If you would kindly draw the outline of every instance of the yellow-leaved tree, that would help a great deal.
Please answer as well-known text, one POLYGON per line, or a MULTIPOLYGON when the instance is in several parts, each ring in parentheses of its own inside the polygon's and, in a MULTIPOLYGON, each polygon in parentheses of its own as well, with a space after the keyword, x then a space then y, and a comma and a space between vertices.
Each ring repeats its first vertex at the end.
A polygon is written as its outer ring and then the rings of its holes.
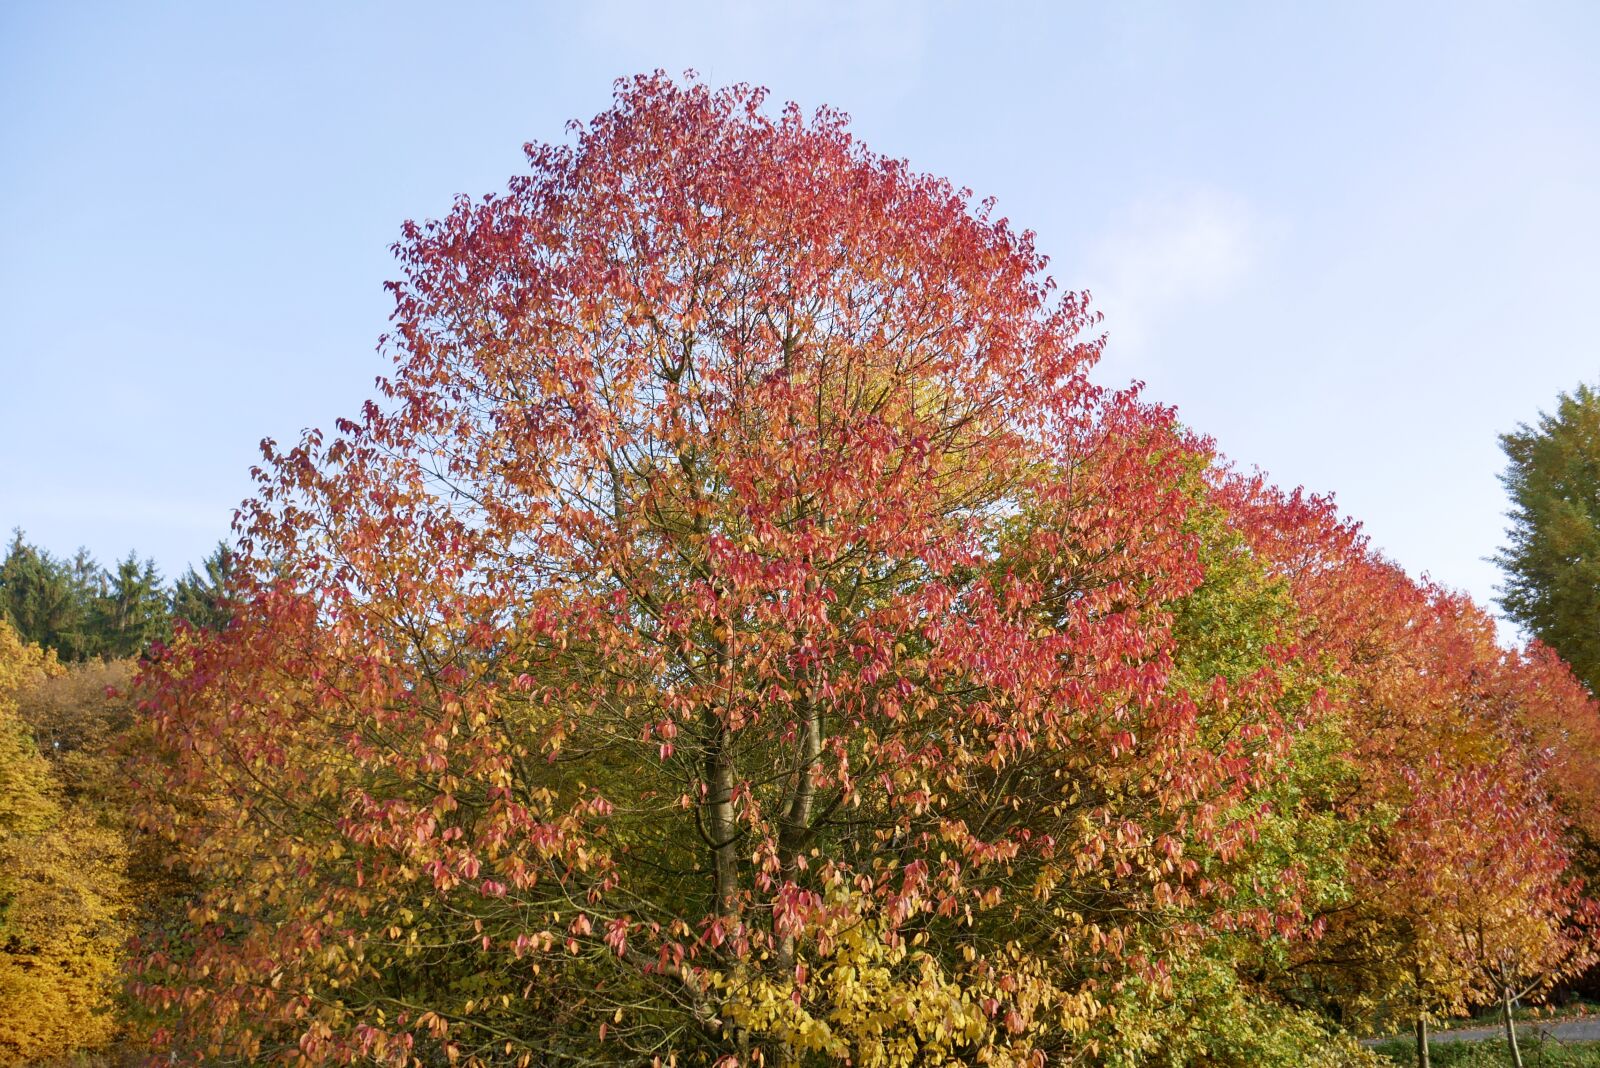
POLYGON ((18 712, 18 695, 63 672, 53 653, 22 641, 13 628, 0 620, 0 1064, 30 1063, 104 1045, 113 1039, 117 1024, 111 1010, 121 950, 127 935, 125 889, 126 836, 118 827, 99 818, 92 807, 65 799, 49 761, 39 752, 33 734, 18 712))

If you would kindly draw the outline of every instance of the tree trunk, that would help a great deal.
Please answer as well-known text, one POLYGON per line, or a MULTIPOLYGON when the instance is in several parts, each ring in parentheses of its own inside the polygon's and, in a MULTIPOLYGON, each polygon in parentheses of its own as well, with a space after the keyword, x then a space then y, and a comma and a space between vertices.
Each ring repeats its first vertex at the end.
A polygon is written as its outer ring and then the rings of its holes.
MULTIPOLYGON (((730 935, 738 916, 739 860, 736 847, 738 835, 733 799, 735 778, 729 733, 717 710, 707 707, 703 719, 709 736, 704 759, 704 774, 708 790, 704 805, 706 813, 704 833, 712 852, 715 906, 719 922, 726 921, 724 935, 730 935)), ((732 1035, 738 1054, 737 1062, 741 1065, 751 1065, 749 1031, 741 1026, 733 1029, 732 1035)))
MULTIPOLYGON (((779 848, 784 880, 795 880, 799 873, 799 860, 810 840, 812 812, 815 790, 811 775, 821 753, 821 714, 808 698, 802 697, 797 703, 801 721, 801 736, 792 794, 780 817, 779 848)), ((794 963, 794 938, 792 932, 784 932, 777 940, 776 966, 780 972, 792 968, 794 963)))
MULTIPOLYGON (((821 714, 808 697, 802 697, 797 703, 801 721, 801 735, 793 792, 780 817, 780 858, 785 881, 796 880, 799 874, 799 860, 810 840, 812 813, 815 791, 812 774, 821 752, 821 714)), ((795 938, 793 932, 785 931, 777 938, 775 965, 780 981, 791 973, 795 963, 795 938)), ((775 1061, 777 1068, 799 1068, 800 1051, 785 1043, 779 1050, 775 1061)))
POLYGON ((1427 986, 1424 980, 1424 973, 1420 962, 1413 961, 1415 985, 1415 992, 1417 999, 1416 1014, 1417 1068, 1431 1068, 1431 1061, 1428 1036, 1428 1009, 1427 986))
POLYGON ((738 860, 736 849, 737 827, 732 800, 734 777, 727 732, 715 709, 708 709, 705 715, 706 725, 710 738, 706 748, 704 773, 708 791, 704 800, 705 817, 705 833, 712 851, 715 910, 719 917, 733 917, 738 887, 738 860))
POLYGON ((1504 1024, 1510 1055, 1511 1064, 1516 1068, 1523 1068, 1523 1062, 1518 1044, 1512 1009, 1512 995, 1510 987, 1503 988, 1502 1001, 1504 1024))

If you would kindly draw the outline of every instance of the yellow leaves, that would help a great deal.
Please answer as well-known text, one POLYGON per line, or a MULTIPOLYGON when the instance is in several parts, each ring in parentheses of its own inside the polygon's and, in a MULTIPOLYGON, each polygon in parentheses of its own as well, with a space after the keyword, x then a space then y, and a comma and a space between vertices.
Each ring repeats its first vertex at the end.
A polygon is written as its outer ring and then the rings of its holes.
POLYGON ((38 645, 24 642, 16 630, 3 620, 0 620, 0 700, 11 700, 21 688, 40 679, 62 674, 64 669, 60 664, 54 651, 41 649, 38 645))
POLYGON ((100 1046, 112 1037, 115 1021, 108 1011, 125 930, 128 895, 124 870, 128 845, 116 827, 103 825, 90 810, 62 801, 50 765, 39 755, 24 723, 16 716, 16 689, 62 672, 53 655, 21 642, 7 624, 0 620, 0 902, 0 940, 7 948, 0 956, 0 1062, 29 1062, 60 1056, 76 1048, 100 1046))
MULTIPOLYGON (((808 977, 800 983, 791 975, 773 975, 743 966, 718 981, 726 993, 722 1008, 725 1018, 746 1030, 799 1051, 876 1068, 967 1059, 994 1037, 993 1027, 961 978, 950 974, 925 952, 908 948, 908 939, 890 936, 881 919, 864 918, 846 911, 830 934, 831 952, 805 961, 808 977)), ((834 902, 860 908, 865 902, 841 891, 833 895, 834 902)))
POLYGON ((35 645, 23 643, 13 628, 0 619, 0 840, 14 834, 31 834, 44 830, 58 818, 58 809, 53 797, 55 789, 47 762, 41 757, 27 727, 17 716, 15 696, 19 690, 61 670, 53 653, 46 653, 35 645))

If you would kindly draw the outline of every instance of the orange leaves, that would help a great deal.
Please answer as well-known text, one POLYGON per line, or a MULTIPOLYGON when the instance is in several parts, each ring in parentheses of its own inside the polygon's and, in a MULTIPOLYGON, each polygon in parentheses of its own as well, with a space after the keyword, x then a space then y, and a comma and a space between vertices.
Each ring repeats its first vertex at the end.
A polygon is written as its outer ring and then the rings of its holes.
POLYGON ((1571 848, 1558 800, 1573 814, 1592 791, 1548 761, 1549 724, 1557 718, 1600 730, 1592 704, 1538 654, 1501 650, 1490 617, 1462 596, 1412 580, 1368 549, 1354 527, 1338 517, 1327 503, 1234 479, 1222 486, 1253 545, 1277 567, 1300 605, 1298 648, 1338 668, 1319 709, 1343 722, 1359 789, 1345 803, 1344 818, 1371 823, 1372 831, 1348 856, 1354 901, 1334 914, 1327 936, 1344 948, 1326 951, 1330 958, 1356 962, 1338 981, 1377 1001, 1402 997, 1428 1011, 1454 1010, 1473 998, 1494 997, 1506 985, 1535 990, 1594 952, 1579 920, 1583 909, 1569 871, 1571 848))

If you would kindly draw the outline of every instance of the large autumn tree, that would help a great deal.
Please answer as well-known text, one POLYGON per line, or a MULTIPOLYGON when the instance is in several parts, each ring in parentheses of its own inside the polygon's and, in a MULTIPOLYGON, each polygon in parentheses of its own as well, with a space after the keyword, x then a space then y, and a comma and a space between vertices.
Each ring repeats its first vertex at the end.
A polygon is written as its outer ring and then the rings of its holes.
POLYGON ((1244 949, 1207 953, 1217 930, 1258 945, 1306 923, 1305 887, 1322 878, 1263 790, 1295 809, 1290 754, 1318 711, 1314 672, 1278 641, 1288 600, 1208 502, 1209 451, 1162 410, 1088 383, 1099 346, 1083 296, 1056 291, 1030 238, 958 188, 863 149, 835 111, 765 113, 760 91, 678 85, 657 74, 620 84, 615 105, 561 146, 529 146, 530 171, 507 190, 405 231, 390 348, 397 370, 359 419, 265 455, 257 498, 244 511, 229 628, 185 629, 142 679, 161 754, 144 766, 145 819, 201 884, 188 929, 144 944, 134 991, 164 1023, 163 1047, 211 1061, 814 1063, 1039 1063, 1049 1057, 1138 1059, 1144 1050, 1248 1064, 1249 1044, 1155 1033, 1174 1022, 1149 1006, 1177 994, 1226 1005, 1244 949))

